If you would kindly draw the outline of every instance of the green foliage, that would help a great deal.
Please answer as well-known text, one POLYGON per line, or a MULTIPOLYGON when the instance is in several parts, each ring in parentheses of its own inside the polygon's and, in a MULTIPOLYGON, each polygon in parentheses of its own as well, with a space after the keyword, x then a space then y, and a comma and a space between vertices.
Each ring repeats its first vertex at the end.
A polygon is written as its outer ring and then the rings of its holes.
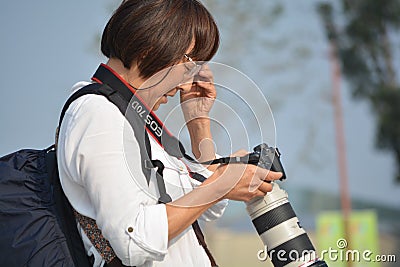
POLYGON ((399 49, 393 40, 400 30, 400 0, 387 0, 383 1, 369 0, 342 0, 342 9, 339 16, 335 16, 332 5, 328 3, 319 3, 318 10, 324 23, 328 40, 336 49, 342 65, 342 71, 349 82, 354 97, 369 101, 376 115, 377 123, 376 143, 378 148, 390 150, 395 156, 398 168, 396 180, 400 182, 400 85, 398 79, 399 74, 394 65, 394 56, 399 49), (336 26, 340 23, 341 27, 336 26))

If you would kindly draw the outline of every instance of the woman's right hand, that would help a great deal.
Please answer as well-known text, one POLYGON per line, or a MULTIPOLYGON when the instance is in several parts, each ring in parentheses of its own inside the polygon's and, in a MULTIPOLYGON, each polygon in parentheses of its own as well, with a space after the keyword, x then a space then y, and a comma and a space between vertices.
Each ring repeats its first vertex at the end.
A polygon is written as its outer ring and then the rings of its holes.
MULTIPOLYGON (((169 240, 175 237, 194 222, 199 216, 209 208, 220 200, 224 199, 228 199, 240 201, 249 201, 255 197, 262 197, 268 192, 272 190, 272 186, 269 182, 280 178, 283 174, 279 172, 273 172, 250 164, 232 163, 233 164, 220 165, 214 173, 199 186, 189 193, 176 200, 167 204, 166 206, 168 221, 169 240)), ((239 151, 232 156, 242 156, 248 153, 245 151, 239 151)))
MULTIPOLYGON (((220 165, 216 171, 218 178, 218 182, 223 182, 225 190, 223 198, 234 200, 247 202, 255 197, 262 197, 272 190, 272 185, 270 182, 278 179, 282 177, 282 173, 272 171, 250 164, 243 164, 233 163, 235 164, 220 165)), ((232 156, 242 156, 248 153, 244 151, 239 151, 232 156)))

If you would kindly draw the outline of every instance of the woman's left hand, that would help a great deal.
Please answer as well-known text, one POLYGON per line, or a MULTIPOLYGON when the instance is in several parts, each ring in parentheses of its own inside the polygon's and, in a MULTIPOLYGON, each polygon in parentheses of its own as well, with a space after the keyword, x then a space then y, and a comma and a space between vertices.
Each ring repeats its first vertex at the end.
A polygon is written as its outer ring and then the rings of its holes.
MULTIPOLYGON (((204 64, 198 74, 194 78, 191 84, 190 89, 185 90, 181 90, 180 94, 180 98, 181 106, 186 122, 188 122, 198 118, 208 118, 209 111, 210 111, 213 105, 217 95, 216 89, 213 82, 213 74, 208 64, 204 64)), ((183 85, 182 88, 188 86, 189 88, 189 85, 183 85)))

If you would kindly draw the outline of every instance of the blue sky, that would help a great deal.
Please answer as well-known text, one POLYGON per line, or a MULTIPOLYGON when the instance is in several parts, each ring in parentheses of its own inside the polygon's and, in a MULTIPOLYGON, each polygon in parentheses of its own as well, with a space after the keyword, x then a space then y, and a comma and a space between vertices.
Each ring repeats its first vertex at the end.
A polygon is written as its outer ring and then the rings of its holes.
MULTIPOLYGON (((338 183, 332 109, 330 101, 330 69, 327 54, 327 43, 312 5, 317 1, 282 1, 286 9, 280 19, 268 29, 260 28, 255 30, 262 40, 249 40, 248 45, 233 48, 233 40, 245 34, 239 30, 229 28, 229 13, 216 10, 214 14, 221 30, 222 46, 214 61, 229 64, 243 72, 255 81, 265 94, 273 109, 276 126, 278 144, 284 154, 284 163, 290 179, 287 183, 288 188, 307 188, 338 193, 338 183), (280 49, 261 46, 262 41, 272 45, 274 40, 282 40, 282 45, 277 45, 280 49), (284 40, 288 36, 298 34, 295 44, 284 40), (301 50, 306 54, 302 60, 301 50), (292 60, 297 55, 298 59, 292 60)), ((0 121, 2 125, 0 135, 0 155, 22 148, 43 148, 52 144, 59 113, 72 85, 77 81, 89 79, 99 63, 106 60, 99 55, 97 39, 111 14, 113 5, 111 0, 91 1, 62 1, 39 0, 35 1, 3 1, 0 5, 0 57, 2 61, 0 85, 0 121)), ((389 155, 374 149, 374 126, 373 115, 365 103, 352 101, 344 81, 342 90, 344 108, 348 166, 352 196, 399 208, 400 188, 393 184, 394 162, 389 155)), ((265 15, 261 9, 254 17, 265 15)))
POLYGON ((58 114, 63 102, 68 95, 70 86, 76 81, 86 79, 96 68, 100 58, 95 45, 96 39, 110 14, 109 1, 96 1, 97 5, 90 5, 94 2, 85 1, 61 2, 47 0, 43 1, 18 1, 2 2, 0 14, 1 53, 2 65, 0 87, 1 85, 0 97, 1 101, 0 112, 0 119, 2 123, 1 142, 0 150, 3 154, 21 147, 42 147, 51 144, 57 122, 58 114))

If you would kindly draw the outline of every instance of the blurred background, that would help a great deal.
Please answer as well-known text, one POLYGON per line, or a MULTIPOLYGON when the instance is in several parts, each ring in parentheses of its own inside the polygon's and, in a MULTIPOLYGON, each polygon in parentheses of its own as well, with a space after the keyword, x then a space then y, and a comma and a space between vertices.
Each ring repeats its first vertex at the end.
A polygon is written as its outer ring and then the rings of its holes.
MULTIPOLYGON (((288 179, 280 185, 288 192, 290 201, 305 229, 309 232, 319 252, 332 246, 337 249, 335 241, 339 238, 346 238, 355 249, 372 249, 376 254, 395 255, 400 262, 400 186, 399 182, 400 150, 400 1, 390 0, 383 1, 367 0, 350 1, 288 0, 224 0, 216 1, 208 0, 203 2, 214 16, 221 31, 221 47, 213 61, 228 65, 247 75, 258 87, 270 105, 276 127, 275 142, 280 149, 288 179), (347 227, 343 226, 343 213, 347 219, 347 227)), ((119 1, 106 0, 92 1, 63 1, 38 0, 34 1, 2 1, 0 5, 0 57, 2 61, 0 76, 0 156, 22 148, 43 148, 52 144, 60 110, 74 82, 90 79, 100 62, 107 60, 100 54, 99 41, 102 30, 119 1)), ((204 225, 208 242, 221 266, 268 266, 269 262, 260 262, 256 253, 264 247, 253 228, 244 204, 232 202, 220 221, 204 225)), ((395 262, 389 263, 363 262, 351 266, 398 266, 395 262)), ((328 266, 347 266, 345 262, 335 261, 328 266)), ((220 136, 218 132, 214 134, 217 143, 220 136)), ((258 144, 250 143, 248 149, 258 144)))

